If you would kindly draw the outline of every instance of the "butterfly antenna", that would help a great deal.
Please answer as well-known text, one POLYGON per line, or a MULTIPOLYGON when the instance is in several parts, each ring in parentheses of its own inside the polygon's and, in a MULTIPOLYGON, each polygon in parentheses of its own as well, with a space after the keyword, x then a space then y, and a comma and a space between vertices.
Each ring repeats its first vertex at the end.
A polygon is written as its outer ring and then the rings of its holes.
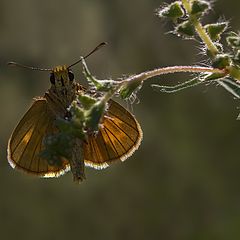
POLYGON ((15 62, 9 62, 7 63, 10 67, 11 66, 17 67, 15 66, 19 67, 31 70, 46 71, 52 71, 52 69, 46 68, 42 68, 29 66, 25 65, 15 62))
POLYGON ((68 66, 68 68, 69 68, 79 63, 80 62, 82 62, 82 60, 87 58, 95 52, 97 51, 104 46, 107 45, 107 42, 103 42, 98 45, 91 51, 86 55, 85 56, 80 58, 79 60, 68 66))
MULTIPOLYGON (((10 66, 19 67, 32 70, 45 71, 52 71, 52 69, 50 68, 42 68, 29 66, 15 62, 8 62, 7 64, 10 66)), ((91 51, 85 56, 81 58, 80 59, 69 66, 67 67, 69 68, 77 64, 88 57, 101 48, 106 45, 108 44, 105 42, 103 42, 98 45, 91 51)))

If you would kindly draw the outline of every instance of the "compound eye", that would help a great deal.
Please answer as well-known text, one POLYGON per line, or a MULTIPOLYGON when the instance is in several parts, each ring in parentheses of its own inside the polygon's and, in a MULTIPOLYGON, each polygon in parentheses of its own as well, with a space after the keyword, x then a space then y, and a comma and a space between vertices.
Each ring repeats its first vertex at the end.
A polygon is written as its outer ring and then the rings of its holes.
POLYGON ((68 72, 69 80, 72 82, 74 79, 74 75, 72 71, 70 71, 68 72))
POLYGON ((51 84, 55 85, 55 77, 53 73, 51 73, 50 76, 50 80, 51 84))

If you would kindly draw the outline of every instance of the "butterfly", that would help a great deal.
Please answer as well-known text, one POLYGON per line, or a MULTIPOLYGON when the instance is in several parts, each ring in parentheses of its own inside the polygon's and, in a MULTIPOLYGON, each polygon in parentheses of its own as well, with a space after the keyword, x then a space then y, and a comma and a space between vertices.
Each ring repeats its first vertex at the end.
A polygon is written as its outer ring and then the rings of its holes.
MULTIPOLYGON (((68 66, 57 66, 51 70, 50 77, 51 86, 44 96, 35 98, 31 106, 20 121, 14 130, 8 142, 8 161, 13 168, 35 175, 42 177, 57 177, 70 170, 70 164, 69 159, 64 159, 61 165, 50 165, 46 159, 42 157, 41 152, 45 150, 44 140, 46 137, 59 131, 55 124, 55 120, 60 117, 64 117, 71 102, 75 99, 77 94, 85 93, 86 89, 75 81, 74 75, 68 66)), ((126 160, 140 145, 142 138, 142 131, 140 125, 134 116, 116 101, 110 100, 108 103, 108 109, 103 118, 99 129, 96 134, 88 134, 86 139, 80 147, 82 151, 84 160, 84 165, 97 169, 102 169, 107 167, 113 162, 126 160)))

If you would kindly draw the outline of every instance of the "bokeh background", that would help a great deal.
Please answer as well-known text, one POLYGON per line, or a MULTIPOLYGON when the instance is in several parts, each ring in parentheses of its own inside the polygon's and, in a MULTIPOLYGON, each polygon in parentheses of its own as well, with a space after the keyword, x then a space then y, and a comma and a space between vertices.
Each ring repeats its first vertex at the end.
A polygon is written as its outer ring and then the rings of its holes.
MULTIPOLYGON (((236 119, 239 112, 239 102, 223 89, 212 85, 193 88, 171 95, 156 92, 150 87, 150 83, 177 83, 189 78, 189 75, 178 74, 153 79, 145 84, 138 96, 140 103, 132 105, 133 111, 142 126, 144 138, 139 150, 126 162, 115 164, 103 171, 87 169, 87 180, 79 185, 73 184, 71 173, 56 179, 40 179, 12 170, 7 162, 6 155, 7 141, 13 129, 28 108, 34 96, 42 96, 49 86, 48 73, 6 67, 5 62, 13 60, 33 66, 46 67, 71 63, 103 41, 107 41, 109 45, 92 56, 87 60, 90 70, 99 78, 117 78, 162 66, 173 65, 197 64, 205 59, 199 54, 198 43, 193 41, 184 41, 171 34, 164 34, 170 30, 170 25, 159 20, 154 14, 155 9, 161 4, 162 0, 106 0, 98 1, 70 0, 66 1, 10 0, 0 0, 0 107, 1 111, 0 128, 0 239, 7 239, 145 239, 166 239, 170 240, 191 239, 216 239, 220 240, 240 238, 240 174, 239 143, 240 123, 236 119)), ((206 22, 213 22, 220 18, 230 19, 232 29, 237 31, 240 27, 239 0, 218 0, 206 22)), ((81 65, 74 68, 76 78, 85 84, 81 71, 81 65)))

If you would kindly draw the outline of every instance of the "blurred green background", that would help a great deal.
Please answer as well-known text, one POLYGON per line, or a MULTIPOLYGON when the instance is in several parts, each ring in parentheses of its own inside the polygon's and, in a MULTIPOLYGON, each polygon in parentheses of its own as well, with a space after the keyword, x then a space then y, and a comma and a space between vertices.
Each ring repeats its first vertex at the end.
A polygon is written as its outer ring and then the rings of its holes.
MULTIPOLYGON (((162 0, 104 0, 100 1, 68 0, 39 1, 35 0, 0 0, 0 90, 1 125, 0 178, 0 239, 7 239, 166 239, 170 240, 189 239, 240 239, 240 173, 239 144, 240 122, 236 121, 239 110, 239 102, 223 89, 212 85, 193 88, 173 95, 161 94, 152 90, 148 81, 139 94, 140 104, 133 104, 133 111, 142 126, 144 137, 142 144, 137 152, 124 163, 118 163, 103 171, 87 169, 87 180, 79 185, 73 184, 71 173, 56 179, 40 179, 12 170, 6 159, 7 141, 13 129, 28 108, 34 96, 42 96, 49 86, 48 73, 6 67, 5 63, 11 60, 30 65, 42 67, 50 67, 60 64, 69 64, 86 53, 102 41, 106 41, 110 44, 89 58, 87 62, 90 69, 98 78, 117 78, 162 66, 193 64, 202 63, 204 59, 199 53, 199 43, 192 41, 184 41, 171 34, 164 34, 170 30, 170 25, 159 20, 154 14, 155 9, 161 4, 162 0)), ((222 17, 231 20, 232 30, 240 30, 239 0, 220 0, 215 3, 214 11, 205 20, 210 23, 222 17)), ((177 83, 189 78, 189 75, 177 74, 153 79, 150 83, 177 83)), ((74 68, 76 78, 84 84, 80 64, 74 68)))

